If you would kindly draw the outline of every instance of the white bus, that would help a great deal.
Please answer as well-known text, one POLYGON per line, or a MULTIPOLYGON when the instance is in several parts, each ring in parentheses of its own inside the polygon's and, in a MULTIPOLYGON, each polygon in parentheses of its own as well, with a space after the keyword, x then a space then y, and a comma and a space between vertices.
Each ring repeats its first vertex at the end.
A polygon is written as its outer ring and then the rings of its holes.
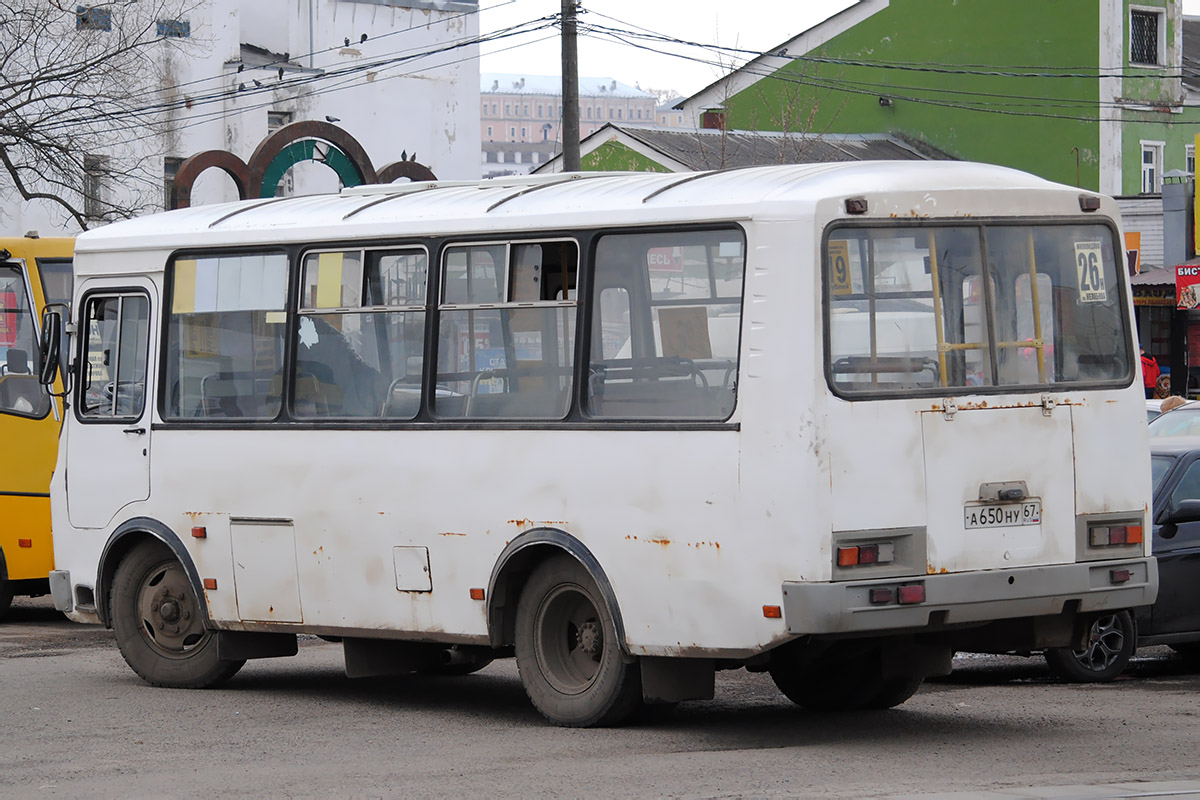
POLYGON ((1016 650, 1077 644, 1097 617, 1154 600, 1158 576, 1144 534, 1150 494, 1147 432, 1113 201, 1006 169, 960 163, 861 163, 769 167, 696 174, 573 174, 465 183, 419 183, 347 189, 339 194, 197 207, 107 226, 77 239, 70 406, 52 488, 56 606, 74 619, 111 625, 127 663, 151 685, 206 688, 230 678, 247 658, 295 654, 297 633, 340 639, 349 676, 471 671, 514 654, 529 699, 552 722, 568 726, 618 724, 643 705, 712 697, 717 669, 768 670, 786 696, 809 709, 884 708, 904 702, 927 676, 948 672, 953 650, 1016 650))

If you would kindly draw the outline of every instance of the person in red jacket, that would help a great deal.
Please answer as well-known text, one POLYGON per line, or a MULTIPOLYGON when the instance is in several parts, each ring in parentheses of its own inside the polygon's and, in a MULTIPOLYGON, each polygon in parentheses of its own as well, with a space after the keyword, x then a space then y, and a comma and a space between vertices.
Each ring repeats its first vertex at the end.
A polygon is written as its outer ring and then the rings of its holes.
POLYGON ((1155 396, 1155 391, 1160 370, 1156 359, 1145 351, 1144 347, 1140 348, 1141 360, 1145 393, 1147 399, 1151 399, 1155 396))

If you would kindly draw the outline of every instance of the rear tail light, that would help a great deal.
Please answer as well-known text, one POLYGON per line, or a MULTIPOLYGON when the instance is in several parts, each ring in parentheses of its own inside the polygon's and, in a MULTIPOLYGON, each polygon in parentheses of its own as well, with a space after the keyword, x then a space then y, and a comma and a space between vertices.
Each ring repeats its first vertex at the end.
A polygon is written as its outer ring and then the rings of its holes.
POLYGON ((1094 547, 1118 546, 1138 544, 1143 543, 1143 528, 1139 525, 1112 525, 1108 526, 1094 526, 1089 529, 1089 544, 1094 547))
POLYGON ((843 567, 892 563, 895 559, 895 545, 891 541, 871 544, 839 547, 837 551, 837 565, 843 567))
POLYGON ((907 585, 872 587, 868 591, 868 600, 871 605, 888 605, 895 603, 902 605, 907 605, 923 603, 926 599, 925 584, 909 584, 907 585))
POLYGON ((872 588, 869 593, 870 603, 874 605, 889 604, 894 600, 895 593, 893 589, 889 587, 887 588, 872 588))

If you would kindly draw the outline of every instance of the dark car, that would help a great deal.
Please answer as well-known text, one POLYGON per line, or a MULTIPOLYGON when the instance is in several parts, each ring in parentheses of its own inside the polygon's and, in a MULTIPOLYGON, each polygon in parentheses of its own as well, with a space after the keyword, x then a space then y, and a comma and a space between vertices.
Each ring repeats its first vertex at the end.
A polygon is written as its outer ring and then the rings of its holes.
MULTIPOLYGON (((1158 562, 1159 590, 1156 602, 1151 606, 1120 612, 1100 619, 1093 626, 1087 646, 1081 650, 1065 648, 1046 650, 1045 657, 1053 671, 1070 680, 1095 682, 1111 680, 1124 671, 1137 646, 1168 645, 1185 657, 1200 664, 1200 436, 1151 438, 1151 467, 1153 490, 1153 521, 1152 548, 1158 562)), ((1161 419, 1178 414, 1182 408, 1164 415, 1161 419)))

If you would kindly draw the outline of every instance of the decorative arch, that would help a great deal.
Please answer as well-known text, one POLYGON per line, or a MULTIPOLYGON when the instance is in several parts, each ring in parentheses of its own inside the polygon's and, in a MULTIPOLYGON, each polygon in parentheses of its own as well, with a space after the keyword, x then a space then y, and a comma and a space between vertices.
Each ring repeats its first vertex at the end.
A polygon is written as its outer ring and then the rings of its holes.
POLYGON ((190 207, 191 191, 195 181, 201 173, 210 168, 220 169, 230 176, 236 185, 240 199, 245 199, 250 181, 250 170, 248 165, 237 156, 227 151, 210 150, 193 155, 182 162, 177 171, 172 187, 169 207, 173 209, 190 207))
POLYGON ((438 179, 429 167, 414 161, 398 161, 387 165, 379 171, 377 182, 381 184, 389 184, 402 177, 415 182, 420 181, 434 181, 438 179))
POLYGON ((284 126, 261 142, 249 159, 250 175, 249 189, 254 197, 273 197, 280 181, 291 166, 307 161, 320 161, 334 170, 345 187, 377 182, 376 173, 368 155, 359 143, 345 130, 324 121, 306 120, 284 126))
POLYGON ((172 186, 170 208, 184 208, 190 206, 191 191, 195 181, 202 172, 210 168, 222 169, 235 181, 240 199, 275 196, 278 186, 288 169, 298 163, 313 161, 324 163, 335 171, 344 186, 354 186, 372 183, 390 183, 402 177, 415 181, 430 181, 438 179, 430 168, 413 160, 403 160, 390 164, 377 174, 364 148, 344 129, 323 121, 307 120, 284 126, 264 139, 258 146, 247 163, 228 151, 210 150, 192 156, 181 163, 172 186))

